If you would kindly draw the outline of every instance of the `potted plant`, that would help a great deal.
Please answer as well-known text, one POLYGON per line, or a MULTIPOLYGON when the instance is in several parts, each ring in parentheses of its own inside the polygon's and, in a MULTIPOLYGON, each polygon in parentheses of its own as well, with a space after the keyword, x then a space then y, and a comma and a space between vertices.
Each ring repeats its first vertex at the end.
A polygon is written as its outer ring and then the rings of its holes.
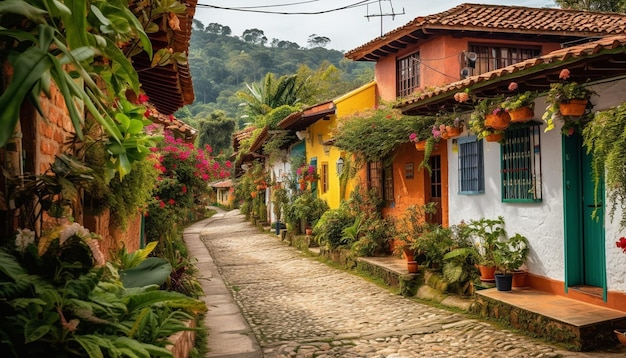
POLYGON ((535 100, 537 97, 537 92, 533 91, 517 92, 518 88, 518 84, 515 82, 511 82, 508 87, 508 90, 516 93, 510 96, 509 96, 501 103, 501 107, 509 114, 511 123, 522 123, 528 121, 534 117, 534 110, 535 100))
POLYGON ((575 120, 581 117, 588 108, 594 107, 589 101, 590 98, 595 92, 574 81, 568 82, 571 72, 567 69, 562 69, 559 75, 560 82, 551 84, 550 89, 546 97, 546 102, 548 106, 542 118, 547 124, 546 131, 554 129, 554 119, 559 118, 563 120, 575 120))
POLYGON ((500 114, 505 111, 500 107, 501 101, 497 101, 493 99, 484 99, 479 101, 470 117, 469 125, 471 131, 475 133, 478 139, 484 139, 490 142, 498 142, 504 140, 504 131, 495 129, 487 126, 486 121, 487 116, 495 111, 500 114))
POLYGON ((495 273, 496 286, 499 291, 510 291, 512 286, 513 272, 521 267, 525 261, 529 250, 527 238, 516 232, 516 235, 505 241, 498 241, 495 246, 494 257, 496 265, 496 275, 495 273))
POLYGON ((398 235, 398 239, 395 246, 394 254, 398 256, 404 256, 409 261, 414 260, 415 252, 414 242, 427 232, 437 225, 429 222, 429 216, 436 213, 436 203, 430 202, 423 205, 413 205, 407 208, 401 222, 404 229, 402 234, 398 235))
POLYGON ((478 220, 472 220, 468 225, 468 230, 475 243, 476 250, 477 264, 481 274, 481 281, 488 282, 493 282, 495 278, 494 275, 496 268, 495 252, 497 248, 497 244, 500 239, 506 237, 506 232, 504 228, 504 220, 501 216, 496 219, 492 219, 482 218, 478 220))
POLYGON ((446 139, 457 138, 462 134, 465 124, 461 117, 454 112, 450 113, 442 113, 437 116, 435 123, 431 131, 435 139, 446 139))

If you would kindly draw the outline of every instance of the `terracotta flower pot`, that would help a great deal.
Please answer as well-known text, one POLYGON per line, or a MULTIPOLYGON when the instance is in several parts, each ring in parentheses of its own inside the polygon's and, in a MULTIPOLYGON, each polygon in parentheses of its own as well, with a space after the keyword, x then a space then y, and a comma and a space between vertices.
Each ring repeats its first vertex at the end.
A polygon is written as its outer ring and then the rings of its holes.
POLYGON ((446 139, 455 138, 459 137, 462 133, 463 132, 463 128, 451 126, 446 126, 445 130, 446 136, 445 140, 446 139))
POLYGON ((526 122, 530 120, 534 117, 534 111, 529 107, 525 106, 508 112, 510 117, 510 122, 513 123, 522 123, 526 122))
POLYGON ((614 332, 616 335, 619 341, 622 345, 626 345, 626 329, 615 329, 614 332))
POLYGON ((419 268, 418 265, 419 264, 415 261, 407 261, 407 269, 409 273, 417 273, 419 268))
POLYGON ((425 151, 426 145, 426 140, 423 140, 415 143, 415 148, 419 151, 425 151))
POLYGON ((477 265, 481 275, 480 280, 484 282, 493 282, 495 278, 495 266, 494 266, 477 265))
POLYGON ((414 253, 412 250, 405 248, 403 251, 403 255, 406 260, 409 261, 414 261, 414 253))
POLYGON ((485 119, 485 127, 490 128, 497 130, 503 130, 509 127, 511 119, 509 113, 502 111, 498 112, 500 113, 494 114, 492 113, 487 115, 485 119))
POLYGON ((562 115, 567 116, 582 116, 585 112, 588 100, 572 99, 566 102, 561 102, 559 105, 559 110, 562 115))
POLYGON ((307 228, 306 230, 305 228, 305 233, 307 236, 311 236, 313 233, 312 229, 311 228, 307 228))
POLYGON ((487 142, 499 142, 503 140, 504 138, 504 134, 500 133, 492 133, 484 137, 487 142))

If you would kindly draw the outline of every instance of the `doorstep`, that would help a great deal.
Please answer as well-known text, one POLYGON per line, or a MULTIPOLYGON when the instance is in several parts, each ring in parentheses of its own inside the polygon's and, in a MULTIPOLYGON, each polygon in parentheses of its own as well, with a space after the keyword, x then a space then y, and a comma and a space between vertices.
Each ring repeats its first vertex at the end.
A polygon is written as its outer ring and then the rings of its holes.
POLYGON ((568 345, 572 350, 585 351, 607 348, 617 343, 613 329, 626 327, 626 313, 602 307, 528 288, 524 289, 515 289, 509 292, 502 292, 495 289, 488 289, 477 291, 476 304, 477 313, 484 317, 490 317, 504 322, 518 329, 549 340, 568 345))

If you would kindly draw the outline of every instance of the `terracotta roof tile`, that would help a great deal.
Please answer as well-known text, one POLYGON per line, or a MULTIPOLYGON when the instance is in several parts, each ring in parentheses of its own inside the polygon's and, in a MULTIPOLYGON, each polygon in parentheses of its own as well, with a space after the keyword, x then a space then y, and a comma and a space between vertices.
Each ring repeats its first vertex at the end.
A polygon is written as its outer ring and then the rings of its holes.
MULTIPOLYGON (((535 68, 539 70, 549 70, 552 68, 563 68, 571 65, 568 60, 576 60, 580 61, 597 56, 604 51, 617 50, 622 54, 626 53, 626 35, 610 36, 596 41, 557 50, 536 58, 524 61, 502 68, 479 75, 469 77, 463 80, 455 82, 449 84, 418 95, 413 98, 407 99, 398 104, 397 107, 405 111, 410 108, 415 108, 420 106, 420 102, 439 97, 452 97, 454 93, 486 83, 508 75, 514 75, 519 72, 535 68)), ((582 72, 582 76, 590 76, 589 70, 582 72)), ((620 72, 621 75, 626 75, 626 66, 620 72)))
POLYGON ((424 33, 436 30, 451 32, 460 31, 495 32, 520 34, 547 35, 575 38, 614 35, 626 33, 626 14, 593 12, 580 10, 567 10, 552 8, 532 8, 528 7, 474 4, 462 4, 446 11, 426 16, 417 17, 405 25, 395 29, 369 42, 346 53, 344 57, 355 60, 376 60, 385 52, 389 52, 391 48, 383 48, 396 42, 398 46, 408 41, 402 38, 410 35, 425 38, 429 36, 424 33))

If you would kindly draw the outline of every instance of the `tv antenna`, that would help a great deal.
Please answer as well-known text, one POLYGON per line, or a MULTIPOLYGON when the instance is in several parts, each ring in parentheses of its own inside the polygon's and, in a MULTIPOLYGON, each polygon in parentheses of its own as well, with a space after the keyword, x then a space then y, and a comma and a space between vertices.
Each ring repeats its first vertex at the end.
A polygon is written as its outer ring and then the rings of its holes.
POLYGON ((370 14, 369 11, 369 3, 367 6, 367 15, 365 15, 365 16, 368 20, 373 17, 379 17, 380 19, 380 36, 383 36, 383 18, 386 17, 392 17, 392 20, 394 20, 396 15, 404 15, 405 13, 404 7, 402 10, 402 13, 397 13, 395 12, 393 7, 392 0, 378 0, 379 9, 379 13, 375 14, 370 14), (384 1, 388 1, 391 9, 391 13, 383 13, 383 9, 382 2, 384 1))

